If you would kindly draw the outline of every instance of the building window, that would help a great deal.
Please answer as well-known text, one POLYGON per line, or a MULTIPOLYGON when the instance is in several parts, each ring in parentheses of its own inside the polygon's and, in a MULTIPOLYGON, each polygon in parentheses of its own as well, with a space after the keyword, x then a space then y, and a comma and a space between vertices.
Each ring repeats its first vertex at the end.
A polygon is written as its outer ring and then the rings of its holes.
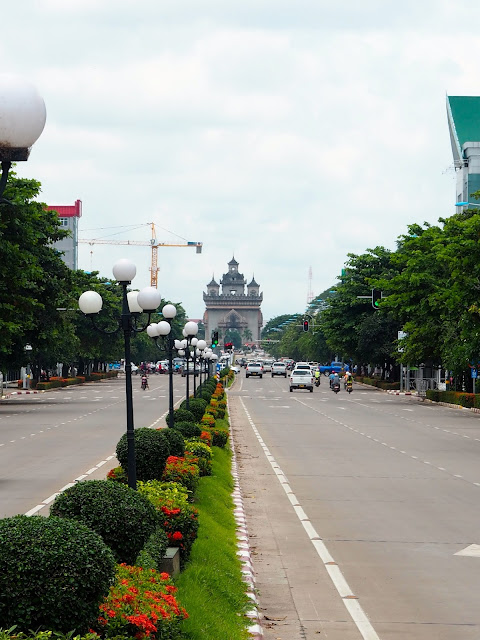
POLYGON ((256 296, 257 294, 256 290, 251 290, 250 295, 252 296, 256 296))
POLYGON ((213 296, 217 295, 216 294, 216 290, 215 289, 211 289, 210 291, 210 295, 213 296))
POLYGON ((68 226, 69 219, 65 217, 60 217, 59 220, 61 226, 64 227, 68 227, 69 225, 68 226))

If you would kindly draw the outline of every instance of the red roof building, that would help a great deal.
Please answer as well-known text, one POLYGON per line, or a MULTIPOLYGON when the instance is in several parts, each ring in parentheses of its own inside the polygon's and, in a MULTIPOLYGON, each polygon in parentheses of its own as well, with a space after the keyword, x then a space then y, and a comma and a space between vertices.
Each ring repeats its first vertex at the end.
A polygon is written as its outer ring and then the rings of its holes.
POLYGON ((79 219, 82 214, 82 201, 77 199, 73 205, 48 205, 47 209, 58 213, 59 219, 62 227, 70 231, 70 235, 55 243, 55 248, 62 253, 64 262, 72 269, 78 269, 78 227, 79 219))

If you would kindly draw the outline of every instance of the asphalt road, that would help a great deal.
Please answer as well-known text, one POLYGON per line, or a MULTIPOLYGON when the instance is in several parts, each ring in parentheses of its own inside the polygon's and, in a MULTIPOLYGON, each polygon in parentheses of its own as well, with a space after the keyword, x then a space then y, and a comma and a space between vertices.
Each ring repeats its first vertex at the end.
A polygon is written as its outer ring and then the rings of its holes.
MULTIPOLYGON (((116 466, 115 451, 117 442, 126 430, 125 379, 121 378, 52 390, 48 392, 28 395, 15 395, 0 401, 0 518, 23 513, 48 515, 48 507, 56 493, 79 478, 104 478, 108 470, 116 466)), ((136 428, 164 424, 163 416, 168 412, 168 375, 156 375, 149 378, 149 390, 141 391, 139 375, 133 377, 134 422, 136 428)), ((174 402, 178 404, 185 395, 185 379, 174 375, 174 402)))
POLYGON ((288 382, 281 378, 246 379, 242 371, 228 397, 237 445, 242 487, 255 562, 261 612, 264 616, 265 639, 394 640, 471 640, 480 638, 480 545, 480 525, 480 414, 438 406, 356 385, 350 397, 343 389, 337 397, 328 388, 328 381, 322 377, 322 385, 312 393, 288 390, 288 382))

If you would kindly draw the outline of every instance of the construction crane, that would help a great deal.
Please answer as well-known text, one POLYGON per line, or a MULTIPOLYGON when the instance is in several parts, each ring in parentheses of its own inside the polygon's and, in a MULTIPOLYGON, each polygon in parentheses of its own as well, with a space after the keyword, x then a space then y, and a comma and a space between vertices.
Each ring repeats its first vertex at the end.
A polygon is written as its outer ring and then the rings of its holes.
POLYGON ((163 242, 157 242, 155 225, 154 222, 150 223, 152 235, 150 241, 113 240, 95 239, 79 239, 78 243, 86 243, 91 245, 98 244, 130 245, 137 246, 151 246, 151 264, 150 268, 151 278, 151 286, 157 289, 157 277, 159 269, 158 264, 158 247, 196 247, 196 253, 202 253, 203 242, 197 242, 173 243, 163 242))

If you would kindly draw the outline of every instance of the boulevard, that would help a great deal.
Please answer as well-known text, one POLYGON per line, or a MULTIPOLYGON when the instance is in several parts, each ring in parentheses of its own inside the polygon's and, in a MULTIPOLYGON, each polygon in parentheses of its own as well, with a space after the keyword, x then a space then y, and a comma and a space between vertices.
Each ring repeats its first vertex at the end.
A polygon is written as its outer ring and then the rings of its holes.
POLYGON ((480 577, 480 557, 475 545, 480 544, 480 519, 478 508, 480 485, 480 416, 474 413, 418 401, 355 383, 351 397, 343 389, 337 396, 329 389, 326 377, 314 392, 289 392, 288 378, 246 379, 242 371, 230 392, 229 403, 240 466, 241 482, 253 551, 260 610, 264 616, 265 637, 288 640, 323 637, 336 640, 409 638, 415 640, 469 640, 480 636, 480 613, 477 594, 480 577))
MULTIPOLYGON (((43 504, 42 508, 34 513, 48 516, 48 504, 57 492, 78 478, 104 478, 109 469, 116 466, 115 449, 118 441, 126 430, 125 401, 125 378, 121 376, 115 379, 56 389, 42 393, 14 395, 0 401, 0 518, 30 512, 43 504)), ((149 389, 142 392, 140 376, 133 376, 133 394, 135 427, 164 425, 164 417, 168 410, 168 375, 151 375, 149 379, 149 389)), ((185 396, 185 378, 174 376, 174 402, 179 403, 185 396)))

